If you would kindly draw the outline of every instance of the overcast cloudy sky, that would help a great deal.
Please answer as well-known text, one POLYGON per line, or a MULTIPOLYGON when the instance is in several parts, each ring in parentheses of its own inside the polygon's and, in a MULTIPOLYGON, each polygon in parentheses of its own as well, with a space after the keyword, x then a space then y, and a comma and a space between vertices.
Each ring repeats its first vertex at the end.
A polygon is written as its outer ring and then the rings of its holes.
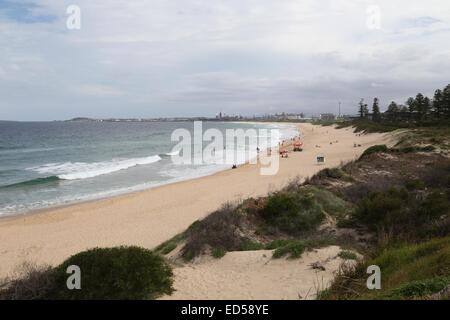
POLYGON ((369 101, 378 96, 384 109, 391 100, 402 102, 419 91, 429 95, 450 82, 450 0, 444 0, 203 0, 70 0, 9 0, 0 0, 0 119, 29 120, 65 119, 78 116, 99 117, 213 116, 219 112, 248 115, 281 112, 303 112, 309 115, 321 112, 337 112, 338 101, 342 101, 343 113, 354 113, 360 97, 369 101), (67 17, 66 8, 73 3, 81 8, 81 30, 69 30, 66 25, 67 17), (378 5, 381 13, 380 29, 368 27, 368 6, 378 5))

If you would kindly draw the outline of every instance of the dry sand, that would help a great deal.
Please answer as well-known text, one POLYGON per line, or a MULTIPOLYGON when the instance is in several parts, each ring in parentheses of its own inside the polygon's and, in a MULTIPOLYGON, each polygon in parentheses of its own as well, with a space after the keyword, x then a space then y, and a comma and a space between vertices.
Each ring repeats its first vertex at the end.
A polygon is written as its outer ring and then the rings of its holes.
MULTIPOLYGON (((37 213, 0 219, 0 277, 10 274, 15 267, 24 261, 56 265, 71 255, 83 250, 94 247, 107 247, 121 245, 135 245, 152 248, 187 228, 190 224, 206 215, 228 201, 233 201, 252 196, 264 195, 283 186, 296 176, 307 177, 326 167, 337 166, 341 163, 355 159, 369 146, 389 142, 389 136, 384 134, 355 135, 352 129, 338 129, 307 124, 298 124, 303 135, 304 151, 300 153, 290 153, 288 159, 280 159, 280 171, 274 176, 260 176, 258 165, 244 165, 235 170, 228 170, 209 176, 163 186, 148 190, 111 198, 45 210, 37 213), (325 165, 316 165, 315 158, 317 154, 323 154, 326 158, 325 165), (354 149, 354 143, 362 146, 354 149), (339 143, 330 144, 331 140, 339 143)), ((250 278, 264 288, 270 288, 277 279, 269 276, 263 279, 250 278), (268 281, 265 286, 261 281, 268 281)), ((268 293, 263 297, 290 297, 296 289, 304 293, 300 286, 288 294, 272 295, 268 293)), ((261 297, 249 289, 238 297, 261 297)), ((261 252, 245 258, 250 260, 256 259, 255 267, 260 264, 258 258, 261 252)), ((222 261, 232 264, 233 258, 241 253, 234 253, 222 261)), ((274 267, 280 262, 270 262, 267 266, 274 267)), ((295 268, 296 262, 289 262, 290 268, 295 268)), ((215 274, 212 266, 209 274, 215 274)), ((232 291, 222 296, 229 297, 232 291)), ((302 274, 293 272, 296 277, 302 274)), ((211 297, 220 297, 214 293, 211 297)), ((219 268, 215 273, 221 273, 219 268)))
POLYGON ((175 278, 174 287, 176 291, 170 296, 162 297, 167 300, 204 299, 212 299, 217 300, 224 299, 231 300, 235 299, 244 300, 283 300, 314 299, 318 290, 326 288, 343 261, 338 255, 340 248, 336 246, 332 246, 304 253, 299 259, 272 259, 272 251, 268 250, 232 252, 227 253, 223 258, 219 259, 203 256, 197 261, 174 269, 175 278), (325 269, 324 271, 311 268, 311 263, 319 262, 325 269))

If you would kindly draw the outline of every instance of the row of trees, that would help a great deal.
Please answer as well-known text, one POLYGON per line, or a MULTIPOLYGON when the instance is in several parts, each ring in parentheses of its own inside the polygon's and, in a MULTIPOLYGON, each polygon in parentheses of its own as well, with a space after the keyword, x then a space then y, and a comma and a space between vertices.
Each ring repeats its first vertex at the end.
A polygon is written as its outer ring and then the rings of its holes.
POLYGON ((374 121, 409 121, 420 122, 432 120, 439 120, 450 119, 450 84, 443 89, 439 89, 435 91, 433 99, 427 97, 420 93, 416 94, 416 98, 410 96, 404 105, 392 101, 385 112, 381 114, 378 98, 374 98, 372 106, 372 113, 369 112, 368 104, 367 106, 362 98, 358 107, 358 111, 360 118, 370 118, 374 121))

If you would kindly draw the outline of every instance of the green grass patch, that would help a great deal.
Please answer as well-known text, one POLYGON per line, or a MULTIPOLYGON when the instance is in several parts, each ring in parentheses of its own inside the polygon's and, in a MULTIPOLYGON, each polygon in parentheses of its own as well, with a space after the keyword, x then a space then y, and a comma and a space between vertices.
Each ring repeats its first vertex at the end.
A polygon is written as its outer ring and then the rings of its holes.
POLYGON ((388 149, 386 145, 375 145, 366 149, 361 156, 362 157, 368 156, 368 155, 376 153, 384 152, 388 152, 388 149))
POLYGON ((341 258, 345 260, 357 260, 357 256, 354 252, 346 250, 343 250, 337 255, 341 258))
POLYGON ((331 241, 328 239, 308 239, 304 240, 290 239, 279 239, 271 242, 267 244, 265 248, 271 250, 275 250, 273 254, 273 258, 279 258, 287 256, 290 259, 295 259, 301 257, 305 250, 310 250, 314 248, 318 248, 326 246, 331 244, 331 241))
POLYGON ((286 256, 290 259, 295 259, 301 257, 301 256, 307 248, 306 244, 303 241, 293 240, 283 246, 279 247, 275 250, 273 254, 273 258, 280 258, 286 256))
POLYGON ((351 222, 362 224, 370 230, 377 232, 389 232, 393 240, 398 239, 425 239, 434 234, 429 232, 434 223, 443 220, 450 212, 450 202, 448 194, 435 190, 430 190, 425 193, 419 191, 413 192, 414 187, 421 186, 414 183, 407 188, 391 188, 386 191, 371 193, 360 201, 357 205, 356 210, 352 213, 351 222))
POLYGON ((412 299, 423 298, 433 294, 439 292, 445 288, 450 285, 450 276, 446 276, 442 277, 438 277, 424 280, 416 281, 409 282, 402 285, 397 288, 390 290, 383 295, 384 298, 391 299, 399 300, 404 299, 412 299))
POLYGON ((211 253, 211 254, 214 258, 219 259, 226 255, 226 250, 222 248, 212 248, 211 253))
POLYGON ((400 299, 423 298, 427 295, 436 293, 449 284, 450 268, 450 237, 439 238, 418 244, 404 244, 384 249, 372 258, 357 263, 356 267, 345 270, 337 275, 329 289, 320 295, 322 299, 400 299), (366 270, 369 265, 376 265, 380 267, 381 273, 381 290, 369 290, 366 286, 367 275, 366 270))
POLYGON ((169 240, 164 242, 155 248, 155 251, 164 255, 168 254, 174 250, 178 245, 179 243, 185 239, 185 237, 184 233, 180 233, 182 234, 177 235, 169 240))
POLYGON ((264 245, 256 241, 248 239, 246 239, 241 243, 241 247, 240 250, 243 251, 251 251, 260 250, 264 248, 264 245))

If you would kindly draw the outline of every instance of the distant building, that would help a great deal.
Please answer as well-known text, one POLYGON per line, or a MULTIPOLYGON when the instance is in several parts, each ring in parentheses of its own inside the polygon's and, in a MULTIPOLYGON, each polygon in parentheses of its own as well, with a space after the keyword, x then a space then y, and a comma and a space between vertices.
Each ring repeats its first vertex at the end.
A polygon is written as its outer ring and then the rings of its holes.
POLYGON ((332 121, 336 120, 336 115, 335 115, 331 113, 322 113, 324 114, 320 114, 320 120, 327 121, 332 121))

